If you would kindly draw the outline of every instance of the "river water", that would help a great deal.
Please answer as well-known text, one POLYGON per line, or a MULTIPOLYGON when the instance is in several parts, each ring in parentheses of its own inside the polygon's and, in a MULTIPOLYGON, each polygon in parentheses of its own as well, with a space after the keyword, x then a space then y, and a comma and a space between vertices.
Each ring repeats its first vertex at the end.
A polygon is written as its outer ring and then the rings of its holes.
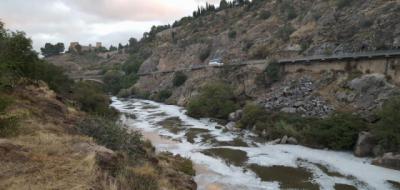
POLYGON ((399 188, 400 180, 400 171, 388 169, 371 165, 369 159, 353 157, 352 153, 313 149, 295 145, 275 145, 259 142, 255 136, 249 132, 229 131, 223 126, 208 119, 195 119, 185 115, 185 110, 178 106, 162 104, 146 100, 113 98, 112 106, 122 112, 121 122, 131 129, 141 131, 145 138, 149 139, 158 151, 168 151, 189 158, 193 161, 196 172, 195 180, 199 190, 213 190, 222 189, 226 190, 291 189, 325 189, 344 190, 361 189, 382 190, 399 188))

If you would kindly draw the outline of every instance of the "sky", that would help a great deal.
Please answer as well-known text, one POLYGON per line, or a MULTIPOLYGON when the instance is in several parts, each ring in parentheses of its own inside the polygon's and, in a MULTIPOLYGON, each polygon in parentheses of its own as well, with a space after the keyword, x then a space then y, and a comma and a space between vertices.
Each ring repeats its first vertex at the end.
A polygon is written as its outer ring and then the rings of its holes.
POLYGON ((55 43, 62 42, 68 47, 70 42, 78 41, 83 45, 94 44, 97 42, 102 42, 104 46, 118 45, 118 43, 127 44, 129 37, 141 38, 144 32, 149 31, 152 25, 170 24, 182 17, 190 15, 199 5, 205 5, 206 2, 214 4, 218 4, 220 0, 0 0, 0 20, 6 24, 7 29, 23 31, 32 39, 34 49, 38 51, 47 42, 55 43))

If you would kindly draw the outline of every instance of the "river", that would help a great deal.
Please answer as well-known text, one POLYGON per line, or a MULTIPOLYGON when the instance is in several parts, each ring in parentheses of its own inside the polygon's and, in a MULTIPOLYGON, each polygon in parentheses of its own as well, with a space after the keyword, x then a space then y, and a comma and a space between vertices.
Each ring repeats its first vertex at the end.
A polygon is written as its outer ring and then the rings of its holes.
POLYGON ((296 145, 274 145, 257 141, 255 136, 249 132, 231 131, 209 119, 195 119, 185 115, 185 109, 174 105, 167 105, 147 100, 129 99, 118 99, 114 97, 111 105, 123 113, 120 121, 131 129, 141 131, 144 137, 150 140, 158 151, 168 151, 189 158, 193 161, 196 172, 195 180, 199 190, 215 190, 222 189, 226 190, 291 189, 331 189, 342 190, 363 189, 380 190, 393 189, 400 184, 400 171, 393 170, 375 166, 370 164, 370 159, 353 157, 352 153, 313 149, 296 145))

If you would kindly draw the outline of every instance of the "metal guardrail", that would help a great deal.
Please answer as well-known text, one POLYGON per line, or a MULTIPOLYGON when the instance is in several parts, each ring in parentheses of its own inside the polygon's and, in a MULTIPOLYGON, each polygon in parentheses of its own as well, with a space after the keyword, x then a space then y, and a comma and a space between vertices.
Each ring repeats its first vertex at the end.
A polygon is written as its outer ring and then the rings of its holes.
MULTIPOLYGON (((386 50, 366 52, 352 53, 348 53, 336 55, 318 55, 295 59, 284 59, 278 60, 278 63, 283 64, 307 63, 311 62, 320 61, 344 60, 351 59, 369 59, 384 58, 395 57, 400 56, 400 49, 396 50, 386 50)), ((267 60, 246 60, 236 59, 231 61, 231 64, 226 64, 222 66, 198 65, 191 66, 190 68, 179 69, 162 71, 157 71, 141 73, 137 74, 140 76, 153 75, 158 74, 171 73, 181 71, 189 71, 202 69, 209 68, 217 68, 230 67, 241 66, 261 64, 265 64, 267 60)))
POLYGON ((354 53, 349 53, 334 55, 320 55, 301 58, 295 59, 284 59, 277 61, 282 64, 287 64, 304 62, 325 61, 337 60, 356 59, 365 59, 384 58, 400 56, 400 50, 383 50, 381 51, 364 52, 354 53))

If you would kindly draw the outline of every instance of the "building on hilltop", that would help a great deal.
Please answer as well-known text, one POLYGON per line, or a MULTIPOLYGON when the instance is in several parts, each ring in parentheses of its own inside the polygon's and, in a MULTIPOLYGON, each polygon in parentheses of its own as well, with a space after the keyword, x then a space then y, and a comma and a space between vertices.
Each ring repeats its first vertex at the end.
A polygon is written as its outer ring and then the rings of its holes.
POLYGON ((98 49, 102 49, 103 47, 101 42, 96 42, 96 46, 94 47, 90 44, 87 46, 80 45, 79 42, 71 42, 69 47, 69 51, 72 52, 85 52, 96 51, 98 49))

